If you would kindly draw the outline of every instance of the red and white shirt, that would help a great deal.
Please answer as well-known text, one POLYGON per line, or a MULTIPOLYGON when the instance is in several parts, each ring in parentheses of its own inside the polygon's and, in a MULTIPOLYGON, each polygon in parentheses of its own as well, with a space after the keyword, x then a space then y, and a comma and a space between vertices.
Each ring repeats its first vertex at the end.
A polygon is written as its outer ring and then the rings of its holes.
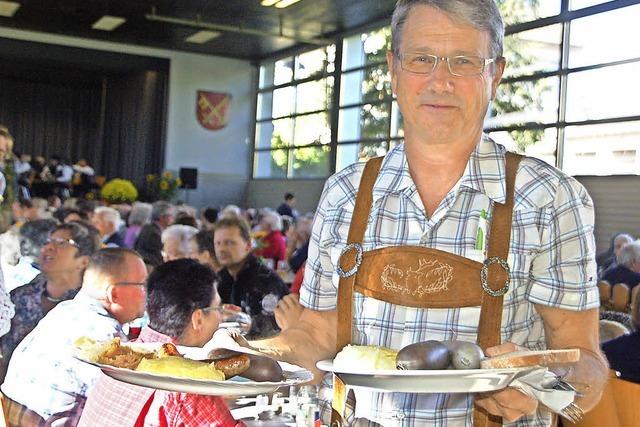
MULTIPOLYGON (((95 427, 129 426, 142 427, 241 427, 245 424, 234 419, 223 399, 219 397, 163 391, 129 384, 115 380, 101 373, 97 382, 90 392, 78 426, 95 427)), ((172 338, 145 326, 135 342, 158 343, 176 342, 172 338)))

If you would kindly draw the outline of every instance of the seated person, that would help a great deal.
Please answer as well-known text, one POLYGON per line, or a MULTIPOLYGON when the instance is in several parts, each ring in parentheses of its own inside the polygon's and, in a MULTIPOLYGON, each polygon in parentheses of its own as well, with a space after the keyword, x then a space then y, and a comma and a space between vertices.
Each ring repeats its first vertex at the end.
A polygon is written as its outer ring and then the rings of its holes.
POLYGON ((249 226, 245 221, 236 217, 229 216, 223 218, 217 222, 214 232, 214 243, 216 255, 221 266, 219 291, 223 302, 239 306, 243 311, 251 316, 252 324, 249 336, 254 337, 264 337, 272 335, 279 331, 273 314, 279 300, 289 292, 286 286, 278 275, 263 264, 251 252, 251 242, 249 226))
POLYGON ((99 232, 102 244, 108 247, 124 247, 124 242, 121 235, 117 232, 121 221, 120 213, 114 208, 104 206, 100 206, 95 209, 93 217, 91 219, 92 224, 94 225, 99 232))
POLYGON ((622 335, 612 340, 605 342, 601 345, 603 351, 612 369, 619 372, 621 378, 630 381, 640 383, 640 293, 637 294, 632 315, 635 331, 629 334, 622 335))
POLYGON ((640 282, 640 242, 636 241, 624 246, 620 251, 616 259, 617 263, 604 272, 602 276, 602 280, 606 280, 612 285, 619 283, 623 283, 628 285, 630 290, 640 282))
POLYGON ((154 267, 160 265, 163 261, 162 249, 163 248, 161 236, 163 230, 173 223, 174 217, 174 206, 165 201, 157 201, 152 205, 151 218, 151 222, 143 225, 135 242, 134 249, 142 255, 144 260, 149 266, 154 267))
POLYGON ((173 224, 165 229, 162 233, 161 238, 163 246, 163 258, 165 262, 189 257, 190 253, 190 241, 198 232, 197 228, 188 225, 178 224, 173 224))
POLYGON ((615 265, 617 257, 623 247, 635 240, 631 235, 624 233, 620 233, 613 236, 610 246, 604 253, 599 254, 596 258, 598 272, 600 277, 604 271, 615 265))
POLYGON ((99 249, 99 240, 97 232, 92 226, 73 222, 56 226, 49 237, 46 244, 42 247, 39 258, 40 269, 42 273, 37 276, 29 283, 11 291, 10 296, 15 308, 16 313, 11 322, 11 330, 0 339, 0 349, 3 356, 0 363, 0 379, 4 377, 4 372, 13 352, 16 347, 33 329, 44 316, 60 302, 74 298, 81 287, 83 275, 92 254, 99 249))
POLYGON ((9 426, 36 425, 76 425, 86 399, 86 394, 96 381, 100 372, 99 368, 79 361, 73 357, 74 343, 78 338, 85 336, 98 341, 111 339, 115 337, 126 338, 121 325, 144 315, 146 267, 138 254, 128 249, 106 248, 94 254, 84 276, 81 290, 72 300, 61 303, 45 316, 35 328, 17 347, 10 362, 2 391, 8 402, 9 426), (34 423, 23 422, 25 417, 34 423))
POLYGON ((307 217, 303 217, 299 219, 294 228, 287 236, 287 255, 288 263, 292 271, 296 273, 305 264, 308 254, 308 250, 312 227, 312 218, 307 217))
POLYGON ((215 253, 213 237, 213 230, 204 230, 199 232, 190 239, 190 257, 199 261, 200 263, 208 266, 214 270, 217 274, 222 268, 217 259, 215 253))
POLYGON ((41 273, 38 260, 42 247, 47 243, 47 239, 52 231, 56 226, 57 222, 51 219, 40 219, 27 222, 19 229, 19 237, 20 257, 17 264, 5 270, 3 269, 6 290, 9 291, 26 284, 32 281, 37 275, 41 273))
POLYGON ((266 235, 261 239, 262 246, 254 250, 255 257, 261 257, 267 260, 273 260, 273 269, 276 270, 279 260, 286 260, 286 240, 282 232, 282 219, 280 215, 274 211, 268 210, 264 210, 258 227, 258 232, 262 232, 266 235))
MULTIPOLYGON (((202 346, 210 340, 219 323, 219 314, 215 309, 221 304, 216 288, 216 275, 208 268, 191 259, 182 259, 162 264, 149 275, 147 291, 147 310, 150 324, 143 328, 137 342, 168 343, 190 346, 202 346), (186 287, 185 277, 190 278, 186 287)), ((234 420, 222 398, 184 393, 167 392, 123 383, 101 374, 96 386, 90 391, 79 425, 88 427, 135 426, 238 426, 243 424, 234 420)))

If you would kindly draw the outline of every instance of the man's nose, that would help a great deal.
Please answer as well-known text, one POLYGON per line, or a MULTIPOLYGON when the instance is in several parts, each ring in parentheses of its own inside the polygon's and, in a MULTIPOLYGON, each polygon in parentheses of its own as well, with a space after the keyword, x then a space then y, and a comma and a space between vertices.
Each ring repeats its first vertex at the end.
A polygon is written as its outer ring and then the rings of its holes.
POLYGON ((439 92, 446 91, 450 90, 452 86, 452 80, 454 76, 450 73, 446 59, 439 59, 439 60, 434 69, 428 76, 427 80, 432 89, 439 92))

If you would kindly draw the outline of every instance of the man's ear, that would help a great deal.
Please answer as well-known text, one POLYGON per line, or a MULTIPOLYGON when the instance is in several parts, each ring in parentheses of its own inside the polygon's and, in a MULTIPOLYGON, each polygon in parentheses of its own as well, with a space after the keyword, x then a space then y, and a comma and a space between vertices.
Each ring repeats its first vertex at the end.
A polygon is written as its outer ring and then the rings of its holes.
POLYGON ((84 255, 79 257, 78 258, 78 266, 80 270, 84 271, 88 267, 90 260, 89 256, 84 255))
POLYGON ((390 50, 388 50, 386 56, 388 69, 391 76, 392 94, 396 95, 397 91, 396 90, 397 83, 395 65, 396 64, 395 57, 394 53, 390 50))
POLYGON ((198 309, 197 309, 192 313, 191 318, 191 328, 196 331, 198 331, 203 327, 204 323, 204 314, 202 310, 198 309))
POLYGON ((496 61, 494 65, 495 69, 494 75, 492 79, 491 90, 491 100, 495 100, 497 89, 503 74, 506 65, 506 61, 504 57, 496 58, 496 61))
POLYGON ((121 295, 119 291, 117 286, 111 285, 109 285, 106 289, 106 298, 108 302, 112 304, 117 303, 119 302, 121 295))

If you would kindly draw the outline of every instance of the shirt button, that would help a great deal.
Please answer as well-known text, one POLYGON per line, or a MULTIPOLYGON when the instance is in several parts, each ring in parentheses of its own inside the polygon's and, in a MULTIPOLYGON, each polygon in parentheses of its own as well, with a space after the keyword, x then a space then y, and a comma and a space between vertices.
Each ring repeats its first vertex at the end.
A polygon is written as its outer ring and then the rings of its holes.
POLYGON ((392 414, 392 418, 400 420, 405 418, 405 413, 401 410, 394 410, 392 414))

